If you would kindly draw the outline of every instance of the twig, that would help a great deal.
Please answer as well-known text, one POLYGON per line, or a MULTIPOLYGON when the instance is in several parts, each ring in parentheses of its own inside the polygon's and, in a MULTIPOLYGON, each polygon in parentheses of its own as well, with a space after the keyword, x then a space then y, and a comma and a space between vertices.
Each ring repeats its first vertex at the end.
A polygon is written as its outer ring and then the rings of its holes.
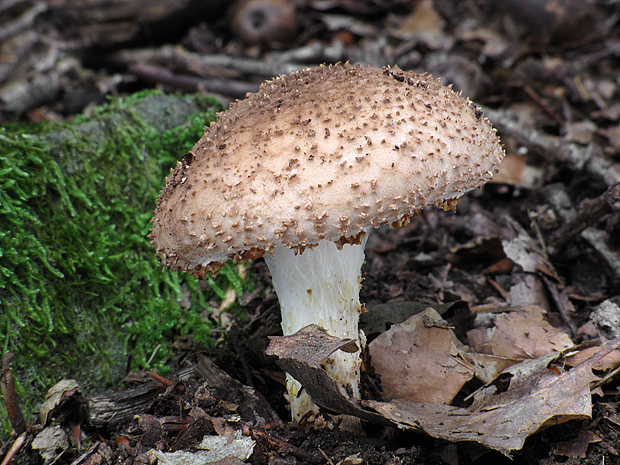
POLYGON ((97 441, 91 445, 87 450, 72 462, 71 461, 71 465, 79 465, 86 460, 86 458, 94 452, 101 443, 101 441, 97 441))
POLYGON ((148 360, 147 362, 147 366, 150 365, 150 364, 161 347, 161 344, 158 344, 155 348, 148 360))
POLYGON ((196 55, 196 59, 206 66, 215 66, 230 69, 246 75, 251 75, 260 76, 264 78, 270 78, 282 74, 288 74, 294 70, 300 68, 301 65, 292 63, 279 59, 270 60, 242 58, 221 54, 223 55, 196 55))
MULTIPOLYGON (((618 279, 620 279, 620 258, 608 245, 606 240, 607 234, 606 232, 590 226, 581 231, 581 237, 589 243, 605 260, 618 279)), ((578 214, 573 206, 570 199, 563 185, 559 184, 553 184, 544 187, 540 191, 545 197, 548 202, 565 222, 570 223, 578 214)))
POLYGON ((271 447, 282 453, 292 455, 300 459, 313 463, 319 462, 318 457, 307 452, 301 450, 282 439, 261 429, 246 424, 242 424, 242 431, 244 435, 249 436, 256 440, 263 440, 271 447))
POLYGON ((533 128, 525 127, 513 118, 509 112, 483 107, 484 114, 503 135, 512 137, 519 143, 530 149, 539 152, 548 158, 570 164, 576 170, 584 170, 594 177, 610 186, 620 182, 620 164, 612 162, 604 156, 599 147, 594 144, 584 146, 542 133, 533 128))
POLYGON ((129 66, 129 71, 146 80, 167 85, 189 92, 209 92, 232 96, 235 98, 243 98, 249 92, 254 92, 259 89, 257 84, 241 81, 234 81, 215 79, 207 79, 195 76, 175 74, 167 68, 153 65, 136 63, 129 66))
POLYGON ((329 465, 334 465, 333 461, 329 458, 325 452, 319 447, 318 446, 318 450, 323 457, 325 458, 329 465))
POLYGON ((568 298, 565 289, 559 290, 560 285, 554 282, 545 275, 541 273, 540 275, 552 297, 555 303, 562 320, 568 327, 573 336, 577 335, 578 329, 570 314, 574 312, 574 307, 568 298))
POLYGON ((21 448, 25 441, 27 434, 26 432, 22 432, 14 442, 4 458, 1 465, 8 465, 11 461, 17 454, 21 448))
POLYGON ((33 28, 37 18, 41 14, 47 11, 48 5, 44 2, 38 2, 33 4, 31 8, 28 9, 17 18, 8 24, 4 24, 0 30, 0 43, 25 31, 33 28))
POLYGON ((170 387, 173 383, 173 381, 167 379, 157 373, 149 371, 145 373, 162 384, 166 388, 170 387))
POLYGON ((620 367, 617 367, 610 372, 601 379, 591 385, 591 389, 592 391, 596 389, 609 381, 620 373, 620 367))
POLYGON ((202 77, 210 77, 224 79, 236 79, 240 77, 240 73, 236 71, 225 68, 215 65, 207 65, 201 59, 201 55, 186 51, 178 47, 168 46, 164 46, 160 48, 156 48, 120 50, 104 58, 110 64, 117 67, 126 67, 139 63, 163 66, 175 71, 176 73, 185 72, 192 72, 202 77))
POLYGON ((566 121, 548 104, 528 85, 524 85, 523 89, 526 94, 544 111, 556 121, 559 125, 563 127, 566 123, 566 121))

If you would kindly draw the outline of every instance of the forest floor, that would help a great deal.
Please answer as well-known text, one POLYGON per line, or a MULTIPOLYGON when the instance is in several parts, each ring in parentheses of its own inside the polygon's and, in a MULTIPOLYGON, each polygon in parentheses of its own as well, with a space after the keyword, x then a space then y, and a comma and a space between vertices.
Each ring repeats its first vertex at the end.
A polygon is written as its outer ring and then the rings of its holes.
MULTIPOLYGON (((52 426, 35 425, 0 448, 4 464, 107 464, 186 463, 191 459, 167 454, 190 450, 199 463, 306 464, 434 464, 535 463, 600 464, 620 463, 620 380, 616 375, 620 317, 620 7, 616 1, 541 0, 489 1, 411 0, 254 0, 228 8, 228 2, 135 1, 122 7, 110 0, 47 3, 26 1, 0 3, 0 121, 63 121, 90 110, 109 96, 122 96, 146 88, 214 95, 225 105, 256 89, 262 81, 303 66, 347 62, 427 72, 471 98, 497 128, 507 155, 498 175, 483 190, 470 193, 460 203, 455 214, 427 208, 402 229, 381 228, 372 234, 366 249, 361 300, 369 310, 361 321, 371 343, 387 331, 408 331, 417 314, 434 320, 451 344, 416 353, 416 362, 443 375, 412 390, 429 394, 420 403, 450 405, 472 422, 488 423, 475 430, 481 439, 461 434, 451 419, 456 411, 412 412, 409 404, 388 402, 392 413, 380 410, 381 388, 372 358, 364 382, 367 407, 387 421, 365 423, 365 435, 351 435, 334 429, 312 430, 287 425, 282 370, 263 351, 279 329, 278 304, 265 263, 258 261, 248 266, 258 283, 254 293, 236 297, 243 307, 244 320, 231 319, 230 345, 212 352, 184 337, 175 342, 174 373, 164 378, 152 373, 130 373, 116 393, 83 399, 78 386, 64 384, 44 415, 56 418, 52 426), (204 437, 225 437, 222 454, 211 460, 197 455, 204 437), (476 374, 463 380, 457 369, 438 362, 444 356, 465 360, 476 374), (500 393, 513 397, 497 404, 489 400, 500 393), (250 454, 233 452, 233 446, 250 447, 250 454), (510 366, 520 367, 504 377, 498 373, 510 366), (105 417, 115 410, 124 421, 105 417), (394 412, 407 416, 408 420, 395 421, 394 412), (438 390, 447 394, 439 401, 433 396, 438 390), (30 447, 36 435, 44 445, 30 447), (484 399, 471 402, 475 392, 484 399), (437 416, 445 412, 447 424, 437 416)), ((388 347, 387 365, 403 347, 388 347)), ((417 333, 409 338, 439 339, 436 334, 417 333)))

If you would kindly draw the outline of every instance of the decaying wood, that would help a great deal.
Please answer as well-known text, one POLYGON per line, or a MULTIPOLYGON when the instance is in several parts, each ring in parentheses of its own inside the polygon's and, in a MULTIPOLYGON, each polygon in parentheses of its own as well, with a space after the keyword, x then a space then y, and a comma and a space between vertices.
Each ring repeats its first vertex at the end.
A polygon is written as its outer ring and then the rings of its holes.
MULTIPOLYGON (((620 279, 620 258, 616 252, 610 248, 607 242, 607 233, 604 231, 591 226, 585 228, 580 232, 580 236, 593 247, 596 251, 605 261, 613 272, 617 279, 620 279)), ((540 191, 546 200, 554 209, 563 220, 568 224, 579 215, 572 203, 564 185, 560 184, 553 184, 543 187, 540 191)))
POLYGON ((120 0, 97 0, 88 2, 77 0, 59 0, 50 3, 50 13, 58 23, 68 25, 66 33, 71 33, 78 36, 80 41, 85 45, 95 45, 104 47, 139 38, 141 35, 163 33, 168 29, 192 22, 202 15, 215 14, 221 13, 226 6, 226 2, 219 0, 206 0, 199 2, 193 2, 189 0, 126 1, 120 0))
MULTIPOLYGON (((160 382, 155 382, 127 389, 109 394, 95 396, 88 399, 87 408, 87 414, 88 422, 91 426, 99 428, 112 428, 130 422, 133 417, 148 410, 159 394, 160 394, 166 389, 160 382)), ((190 367, 179 372, 175 378, 184 381, 188 380, 195 368, 190 367)))
POLYGON ((295 69, 299 68, 300 64, 296 60, 280 58, 286 55, 286 52, 272 52, 268 60, 217 54, 206 55, 188 51, 175 47, 165 46, 159 49, 122 50, 109 56, 111 63, 128 65, 145 61, 167 65, 181 71, 193 71, 204 77, 213 76, 235 78, 245 75, 256 76, 258 82, 282 74, 288 74, 295 69))
MULTIPOLYGON (((103 50, 114 45, 170 34, 177 28, 186 27, 209 15, 222 15, 229 3, 222 0, 206 0, 198 2, 187 0, 158 0, 154 2, 145 1, 99 0, 86 2, 79 0, 62 0, 51 2, 21 0, 1 0, 0 5, 0 107, 0 113, 19 115, 39 106, 53 102, 64 92, 69 92, 75 88, 88 88, 95 85, 92 70, 88 70, 86 62, 93 57, 93 49, 103 50)), ((110 88, 95 89, 102 96, 110 92, 110 88)), ((101 81, 108 81, 110 77, 101 77, 101 81)))
POLYGON ((156 397, 161 391, 161 387, 154 383, 129 389, 106 395, 96 396, 89 399, 87 412, 88 418, 88 422, 91 426, 99 428, 112 428, 127 423, 136 415, 147 410, 152 404, 156 397))
POLYGON ((611 213, 620 211, 620 183, 610 186, 601 196, 596 198, 583 200, 578 207, 576 216, 565 225, 554 232, 548 241, 548 250, 552 253, 557 253, 561 251, 578 235, 587 228, 598 222, 603 216, 611 213))
POLYGON ((159 395, 169 391, 177 386, 175 380, 186 382, 192 379, 200 383, 204 383, 207 388, 220 390, 223 399, 236 400, 239 404, 239 412, 246 422, 258 427, 267 426, 282 428, 284 424, 263 396, 254 389, 239 382, 227 374, 206 356, 201 356, 197 363, 178 372, 173 379, 163 379, 157 375, 158 382, 127 389, 109 394, 91 397, 88 401, 88 422, 91 426, 103 428, 111 428, 128 422, 136 415, 147 411, 159 395))
POLYGON ((217 366, 209 358, 202 356, 196 366, 196 373, 199 377, 204 378, 209 386, 219 388, 234 395, 236 393, 243 398, 246 405, 242 406, 242 410, 249 416, 253 418, 252 424, 259 427, 271 424, 279 427, 283 427, 282 421, 262 395, 252 388, 243 384, 231 377, 217 366))
POLYGON ((187 382, 190 378, 205 384, 208 388, 217 389, 222 393, 222 398, 239 403, 239 412, 246 422, 258 427, 269 425, 281 428, 285 425, 263 396, 254 389, 239 382, 227 374, 206 356, 201 356, 196 364, 182 370, 168 383, 159 382, 128 389, 110 394, 95 396, 88 400, 88 421, 91 426, 105 428, 111 428, 129 422, 134 416, 147 411, 159 395, 175 386, 174 380, 187 382))

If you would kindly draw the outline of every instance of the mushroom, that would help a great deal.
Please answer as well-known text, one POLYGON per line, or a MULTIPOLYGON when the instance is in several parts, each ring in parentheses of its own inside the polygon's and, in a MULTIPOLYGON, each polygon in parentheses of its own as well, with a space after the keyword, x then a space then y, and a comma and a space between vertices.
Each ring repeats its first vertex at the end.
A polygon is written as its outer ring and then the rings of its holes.
MULTIPOLYGON (((264 256, 281 305, 283 334, 289 335, 310 324, 316 323, 333 336, 353 339, 363 348, 365 338, 358 330, 358 316, 364 310, 359 300, 364 247, 369 231, 386 223, 400 228, 428 204, 453 211, 459 198, 467 191, 483 186, 493 175, 504 155, 494 128, 473 103, 429 76, 389 67, 379 68, 337 64, 302 70, 263 83, 258 91, 231 105, 230 109, 219 114, 193 149, 178 162, 159 197, 150 236, 163 263, 198 278, 217 273, 230 258, 235 262, 264 256)), ((359 398, 360 354, 335 353, 328 361, 325 368, 348 398, 359 398)), ((318 410, 292 378, 286 382, 292 417, 296 422, 318 410)))

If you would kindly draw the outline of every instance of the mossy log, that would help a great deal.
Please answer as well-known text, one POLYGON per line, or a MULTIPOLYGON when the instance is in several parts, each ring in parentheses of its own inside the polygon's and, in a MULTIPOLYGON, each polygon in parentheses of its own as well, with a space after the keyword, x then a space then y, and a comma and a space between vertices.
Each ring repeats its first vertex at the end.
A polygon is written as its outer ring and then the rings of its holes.
MULTIPOLYGON (((152 210, 169 169, 191 148, 220 107, 214 100, 202 97, 167 96, 161 93, 147 92, 97 107, 90 117, 79 116, 72 124, 11 125, 0 129, 0 353, 15 352, 14 375, 21 385, 22 403, 28 404, 61 377, 75 377, 83 385, 102 386, 123 376, 128 367, 162 369, 169 355, 168 344, 175 334, 192 332, 195 338, 213 345, 210 333, 212 326, 204 315, 209 297, 203 293, 198 281, 161 269, 148 238, 152 210)), ((0 402, 0 432, 7 432, 9 425, 0 402)))

